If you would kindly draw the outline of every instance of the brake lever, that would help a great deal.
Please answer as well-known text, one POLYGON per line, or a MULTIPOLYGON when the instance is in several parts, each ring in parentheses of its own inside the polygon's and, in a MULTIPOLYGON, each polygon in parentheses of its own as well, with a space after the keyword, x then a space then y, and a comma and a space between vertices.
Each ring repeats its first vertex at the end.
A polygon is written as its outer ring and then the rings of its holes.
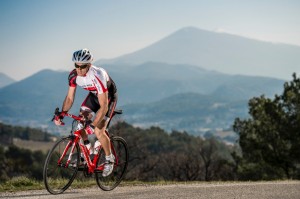
MULTIPOLYGON (((58 106, 55 110, 54 115, 51 121, 53 122, 56 116, 60 115, 59 109, 58 106)), ((61 124, 62 126, 66 124, 65 123, 61 121, 61 124)))
POLYGON ((59 110, 58 106, 55 110, 54 114, 57 115, 59 115, 59 110))
POLYGON ((51 121, 53 122, 55 118, 56 115, 59 115, 59 109, 58 106, 55 110, 54 115, 51 121))

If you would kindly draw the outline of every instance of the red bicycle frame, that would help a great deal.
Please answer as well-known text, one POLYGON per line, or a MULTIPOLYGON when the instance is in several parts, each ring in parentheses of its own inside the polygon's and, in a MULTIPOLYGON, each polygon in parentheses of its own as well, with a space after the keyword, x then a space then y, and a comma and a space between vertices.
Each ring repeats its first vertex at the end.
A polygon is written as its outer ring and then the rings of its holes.
MULTIPOLYGON (((89 152, 85 145, 80 142, 81 136, 81 131, 84 129, 86 120, 83 116, 77 116, 72 114, 66 113, 62 113, 64 117, 65 116, 72 118, 76 120, 82 124, 82 128, 78 129, 74 132, 73 139, 69 141, 61 156, 58 161, 58 165, 61 166, 68 167, 71 161, 73 153, 78 142, 82 152, 83 152, 84 158, 86 160, 88 169, 88 173, 93 173, 96 171, 103 171, 104 167, 104 164, 102 164, 96 168, 96 166, 99 156, 100 155, 96 154, 95 155, 93 159, 93 162, 91 161, 89 152), (62 165, 61 161, 65 156, 70 147, 72 147, 66 163, 65 165, 62 165)), ((112 152, 115 157, 115 164, 118 165, 118 158, 115 151, 113 144, 111 142, 111 148, 112 152)), ((107 135, 109 138, 109 134, 107 130, 104 131, 107 135)), ((99 151, 100 151, 102 147, 100 144, 98 152, 99 151)), ((61 124, 64 125, 64 123, 61 124)))

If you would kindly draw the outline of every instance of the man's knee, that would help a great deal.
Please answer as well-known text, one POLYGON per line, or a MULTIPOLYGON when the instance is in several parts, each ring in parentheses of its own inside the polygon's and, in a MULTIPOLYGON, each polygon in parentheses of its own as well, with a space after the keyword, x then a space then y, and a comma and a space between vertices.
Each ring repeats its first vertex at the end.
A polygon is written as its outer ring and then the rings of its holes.
POLYGON ((93 117, 94 116, 92 111, 88 109, 80 109, 80 115, 81 115, 89 120, 91 120, 93 117))
POLYGON ((107 124, 107 121, 103 120, 96 126, 100 129, 100 131, 104 132, 105 129, 107 124))

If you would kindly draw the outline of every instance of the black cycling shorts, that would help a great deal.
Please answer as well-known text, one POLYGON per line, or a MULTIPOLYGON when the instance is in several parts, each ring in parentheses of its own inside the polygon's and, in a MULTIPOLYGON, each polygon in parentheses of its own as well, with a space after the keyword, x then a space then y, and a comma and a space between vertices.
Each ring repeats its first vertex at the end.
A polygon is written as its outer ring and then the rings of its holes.
MULTIPOLYGON (((81 111, 86 109, 87 108, 94 112, 95 114, 100 108, 99 101, 97 96, 90 92, 87 96, 83 102, 81 106, 81 111)), ((108 106, 108 110, 105 116, 110 119, 115 109, 117 102, 117 93, 111 94, 109 92, 108 99, 109 101, 108 106)))

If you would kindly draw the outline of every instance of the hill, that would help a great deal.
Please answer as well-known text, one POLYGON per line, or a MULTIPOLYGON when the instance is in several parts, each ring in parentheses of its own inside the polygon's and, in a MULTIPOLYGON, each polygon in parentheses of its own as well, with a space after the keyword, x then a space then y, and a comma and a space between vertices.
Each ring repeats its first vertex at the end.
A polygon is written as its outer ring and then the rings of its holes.
POLYGON ((119 104, 122 105, 132 103, 148 103, 160 100, 169 96, 186 92, 191 92, 203 94, 214 94, 214 96, 227 98, 231 100, 246 100, 254 96, 261 95, 272 96, 276 93, 282 90, 284 81, 279 79, 264 77, 251 76, 231 75, 214 71, 210 71, 193 65, 183 64, 169 64, 157 62, 148 62, 135 66, 111 65, 106 65, 105 69, 107 69, 114 80, 117 84, 120 98, 119 99, 119 104))
MULTIPOLYGON (((68 85, 67 80, 68 72, 58 72, 50 70, 43 70, 27 78, 0 89, 0 120, 7 123, 23 125, 35 127, 47 127, 51 120, 55 107, 60 107, 67 91, 68 85)), ((78 110, 79 104, 83 99, 84 95, 81 89, 75 102, 76 111, 78 110)))
MULTIPOLYGON (((248 118, 247 100, 235 101, 230 101, 216 97, 213 95, 205 95, 194 93, 181 93, 183 94, 178 94, 153 103, 143 104, 136 104, 128 105, 123 107, 125 113, 124 118, 129 123, 143 128, 147 128, 151 126, 158 126, 170 132, 173 130, 185 131, 198 136, 205 136, 206 133, 214 133, 220 130, 223 131, 230 130, 234 120, 237 117, 244 118, 248 118)), ((234 142, 236 138, 235 134, 231 132, 226 139, 231 142, 234 142)))
MULTIPOLYGON (((187 100, 195 100, 199 102, 196 106, 202 107, 201 103, 201 99, 207 95, 210 96, 210 101, 223 104, 242 100, 246 101, 253 96, 265 95, 272 96, 282 90, 283 80, 262 77, 234 76, 207 70, 194 66, 181 64, 175 65, 160 63, 151 62, 129 68, 123 68, 123 70, 113 70, 121 66, 113 65, 107 69, 111 70, 110 74, 117 84, 119 93, 119 99, 118 106, 127 107, 126 110, 125 118, 134 123, 139 123, 143 122, 142 126, 146 126, 157 123, 149 115, 148 111, 143 112, 144 107, 150 107, 154 110, 156 109, 165 110, 160 106, 162 103, 168 105, 170 98, 182 98, 180 94, 189 92, 197 94, 196 96, 188 95, 187 100), (139 120, 131 120, 142 113, 146 115, 140 117, 139 120), (134 104, 143 104, 141 107, 134 104)), ((59 130, 50 123, 55 107, 60 107, 66 94, 68 86, 67 82, 68 72, 61 72, 48 70, 44 70, 35 74, 30 77, 0 89, 0 120, 7 123, 46 128, 51 132, 59 130)), ((78 113, 79 108, 87 93, 79 87, 71 113, 78 113)), ((168 129, 175 128, 191 130, 193 121, 188 119, 186 125, 177 125, 175 120, 170 122, 168 126, 162 125, 168 129)), ((225 125, 222 127, 227 129, 230 117, 223 121, 221 117, 212 128, 221 127, 221 122, 225 125)), ((192 107, 186 106, 186 102, 176 108, 183 109, 173 114, 180 114, 173 117, 181 117, 180 111, 186 111, 192 107)), ((246 103, 235 112, 236 117, 241 116, 240 113, 244 111, 246 103)), ((170 114, 162 114, 160 118, 163 121, 168 121, 170 114)), ((205 115, 210 114, 208 109, 204 109, 198 112, 205 115)), ((222 109, 224 115, 230 109, 222 109)), ((200 122, 197 126, 202 125, 200 122)))
POLYGON ((234 35, 203 30, 192 27, 188 27, 179 30, 149 46, 135 52, 118 57, 114 59, 104 60, 98 60, 98 64, 138 65, 150 61, 174 64, 189 64, 204 67, 209 70, 213 70, 230 74, 239 74, 257 76, 275 77, 280 78, 289 79, 293 72, 299 72, 300 61, 298 57, 300 53, 300 46, 296 46, 283 44, 276 44, 247 38, 234 35))
MULTIPOLYGON (((54 136, 48 133, 41 130, 32 128, 16 126, 8 125, 0 123, 0 143, 3 147, 4 146, 10 145, 15 143, 15 141, 18 141, 18 143, 23 143, 26 141, 32 141, 31 144, 35 141, 42 142, 47 142, 51 141, 54 136)), ((34 148, 36 146, 26 146, 34 148)))
POLYGON ((0 72, 0 88, 4 87, 15 82, 15 80, 5 74, 0 72))

